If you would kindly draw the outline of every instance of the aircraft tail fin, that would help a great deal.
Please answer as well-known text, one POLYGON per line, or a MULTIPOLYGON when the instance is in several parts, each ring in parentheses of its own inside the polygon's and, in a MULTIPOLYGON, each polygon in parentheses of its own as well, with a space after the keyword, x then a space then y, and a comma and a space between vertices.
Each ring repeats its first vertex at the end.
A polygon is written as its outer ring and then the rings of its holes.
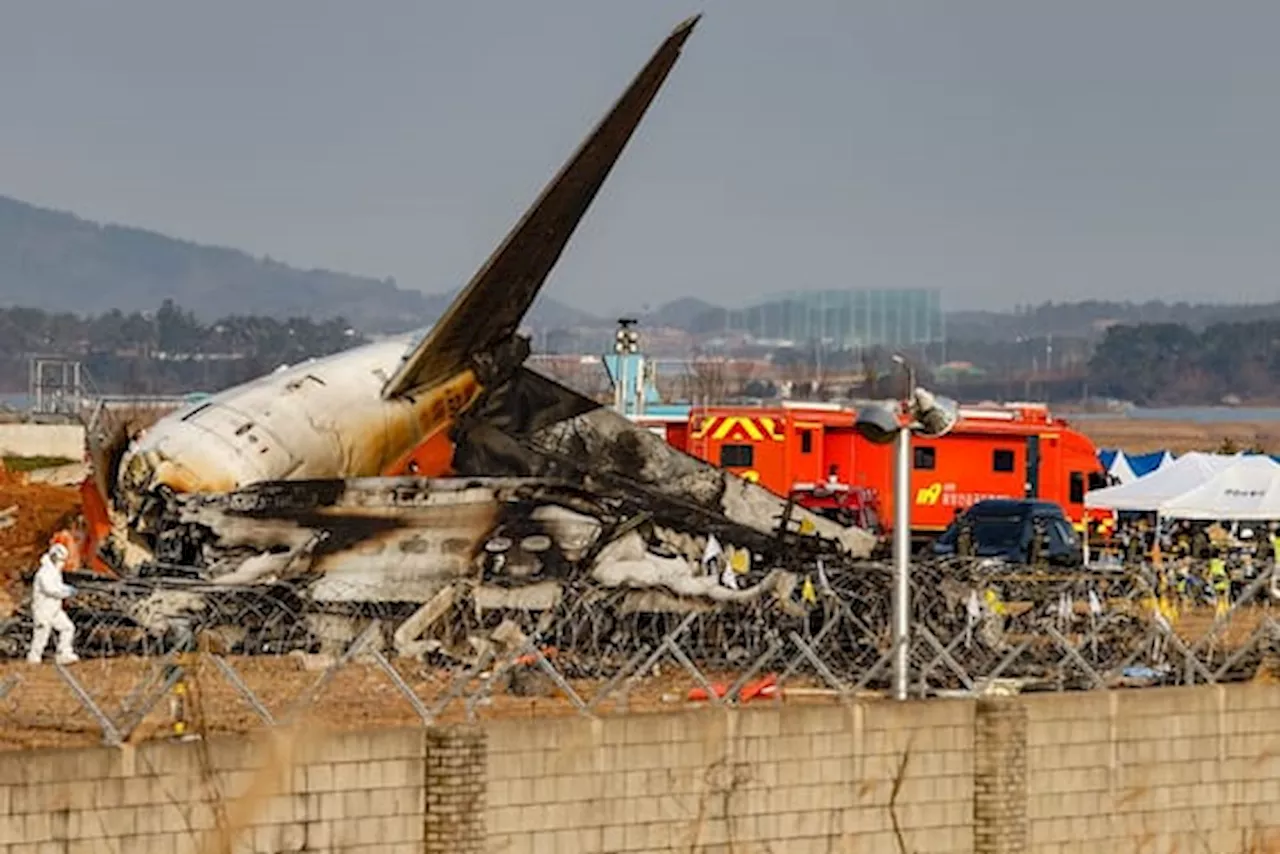
POLYGON ((468 367, 474 356, 499 347, 516 333, 522 320, 577 227, 679 57, 681 49, 701 15, 685 20, 665 39, 614 105, 586 138, 441 317, 387 380, 382 391, 383 398, 393 398, 442 381, 468 367))

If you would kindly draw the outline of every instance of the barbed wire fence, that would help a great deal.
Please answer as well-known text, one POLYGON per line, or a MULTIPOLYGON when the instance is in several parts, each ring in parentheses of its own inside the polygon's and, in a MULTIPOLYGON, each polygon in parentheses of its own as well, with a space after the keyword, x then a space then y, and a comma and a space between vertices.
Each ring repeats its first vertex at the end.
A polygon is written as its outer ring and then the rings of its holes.
MULTIPOLYGON (((142 580, 85 585, 72 610, 79 663, 29 665, 24 660, 32 626, 22 609, 0 628, 0 746, 23 747, 98 742, 116 744, 156 737, 184 738, 280 725, 311 715, 337 726, 426 724, 500 716, 597 715, 683 707, 688 704, 735 705, 775 702, 846 702, 883 693, 892 680, 891 570, 882 564, 866 564, 853 571, 792 578, 773 593, 750 602, 689 601, 654 589, 610 589, 571 580, 498 590, 458 582, 427 602, 361 604, 356 590, 321 603, 296 587, 155 586, 142 580)), ((917 697, 1003 691, 1088 690, 1157 685, 1210 684, 1280 676, 1280 588, 1272 568, 1235 580, 1229 598, 1205 586, 1199 573, 1146 567, 1115 572, 1038 570, 950 560, 913 566, 910 694, 917 697)))

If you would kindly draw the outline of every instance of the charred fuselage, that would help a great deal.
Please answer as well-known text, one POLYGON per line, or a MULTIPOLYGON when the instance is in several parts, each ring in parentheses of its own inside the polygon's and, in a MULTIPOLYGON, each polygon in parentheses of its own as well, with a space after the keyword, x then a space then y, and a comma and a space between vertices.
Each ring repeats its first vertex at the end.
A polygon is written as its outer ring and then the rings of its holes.
POLYGON ((870 551, 874 538, 809 513, 756 486, 684 455, 632 423, 525 367, 529 344, 517 334, 519 324, 677 59, 697 19, 677 26, 434 326, 424 334, 385 341, 273 373, 164 418, 133 442, 105 482, 117 519, 108 552, 119 574, 171 573, 225 586, 300 582, 315 601, 423 602, 454 580, 477 582, 497 572, 514 585, 565 576, 641 587, 663 586, 682 595, 722 597, 741 593, 733 578, 720 576, 716 556, 732 552, 738 574, 811 564, 820 557, 858 557, 870 551), (423 443, 447 435, 450 452, 424 479, 382 477, 423 443))

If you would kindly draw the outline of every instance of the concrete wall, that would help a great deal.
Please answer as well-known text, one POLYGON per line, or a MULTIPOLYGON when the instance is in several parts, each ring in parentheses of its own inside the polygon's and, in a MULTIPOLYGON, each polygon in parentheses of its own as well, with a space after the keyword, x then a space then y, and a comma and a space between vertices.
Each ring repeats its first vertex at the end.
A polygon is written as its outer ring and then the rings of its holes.
POLYGON ((1280 852, 1280 686, 1259 684, 1029 697, 1024 700, 1028 713, 1028 814, 1033 851, 1060 854, 1118 850, 1158 852, 1280 852))
POLYGON ((907 851, 1062 854, 1069 852, 1213 852, 1217 854, 1280 852, 1280 686, 1261 684, 1029 696, 989 705, 985 710, 969 701, 746 709, 583 721, 505 723, 489 728, 487 840, 491 852, 731 851, 741 854, 792 852, 896 851, 887 804, 904 756, 908 756, 896 808, 907 851))
POLYGON ((0 456, 37 456, 62 457, 77 461, 83 458, 85 447, 85 430, 81 424, 0 424, 0 456))
POLYGON ((1280 851, 1280 686, 1239 686, 1034 696, 993 701, 872 702, 850 707, 802 706, 687 711, 600 719, 512 720, 484 726, 305 736, 305 741, 230 738, 129 748, 0 754, 0 854, 85 854, 92 851, 195 852, 215 828, 245 828, 236 851, 407 854, 411 852, 604 854, 629 851, 758 854, 896 851, 891 798, 906 851, 986 854, 1094 852, 1257 854, 1280 851), (260 768, 284 769, 274 778, 260 768))
POLYGON ((658 851, 800 854, 852 851, 889 852, 896 850, 887 805, 903 757, 909 757, 896 808, 910 852, 952 854, 972 851, 974 703, 958 701, 901 704, 879 703, 846 708, 822 706, 689 712, 610 718, 594 721, 505 722, 489 727, 487 834, 490 852, 508 854, 658 851))
POLYGON ((0 852, 7 854, 96 854, 119 851, 151 854, 225 850, 214 843, 218 827, 246 827, 236 851, 306 851, 357 854, 421 854, 424 822, 424 731, 405 730, 309 739, 306 744, 286 742, 280 751, 258 740, 219 737, 206 743, 150 744, 121 750, 109 748, 0 754, 0 852), (265 763, 285 771, 275 775, 259 771, 265 763), (294 757, 301 763, 287 767, 294 757))

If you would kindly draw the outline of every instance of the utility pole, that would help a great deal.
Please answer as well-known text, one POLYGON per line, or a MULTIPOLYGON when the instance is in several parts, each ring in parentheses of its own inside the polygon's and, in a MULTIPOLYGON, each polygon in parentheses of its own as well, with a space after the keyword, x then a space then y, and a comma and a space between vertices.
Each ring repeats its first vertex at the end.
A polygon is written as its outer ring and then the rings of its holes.
POLYGON ((903 355, 894 354, 893 361, 905 369, 910 385, 905 400, 893 402, 889 405, 871 405, 859 409, 855 423, 858 432, 876 445, 894 443, 894 524, 893 539, 894 577, 892 601, 893 621, 893 697, 899 700, 906 700, 909 686, 910 636, 910 505, 911 433, 916 432, 929 437, 941 436, 950 431, 958 420, 958 407, 954 401, 936 396, 914 385, 915 371, 903 355))

